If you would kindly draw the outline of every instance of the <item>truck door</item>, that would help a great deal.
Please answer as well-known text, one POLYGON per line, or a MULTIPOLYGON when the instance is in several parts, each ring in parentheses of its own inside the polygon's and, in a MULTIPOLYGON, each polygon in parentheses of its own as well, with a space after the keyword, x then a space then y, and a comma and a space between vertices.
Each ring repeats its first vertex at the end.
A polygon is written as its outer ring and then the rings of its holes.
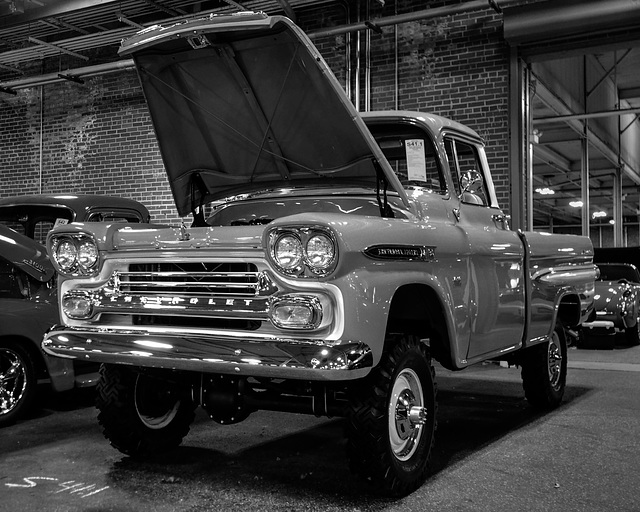
POLYGON ((476 357, 510 348, 520 343, 522 339, 525 319, 524 310, 525 285, 523 276, 524 268, 524 248, 516 232, 509 229, 507 218, 498 207, 483 148, 474 142, 452 134, 445 137, 445 148, 459 203, 455 211, 458 226, 467 236, 470 248, 469 313, 470 342, 467 359, 470 363, 476 357))

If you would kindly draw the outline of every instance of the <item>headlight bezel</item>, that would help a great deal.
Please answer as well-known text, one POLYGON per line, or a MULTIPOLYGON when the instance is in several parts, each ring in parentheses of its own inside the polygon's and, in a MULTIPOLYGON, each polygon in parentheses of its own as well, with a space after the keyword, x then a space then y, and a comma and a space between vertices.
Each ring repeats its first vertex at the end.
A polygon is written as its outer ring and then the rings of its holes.
POLYGON ((57 272, 65 276, 77 276, 89 277, 97 275, 100 265, 100 252, 94 236, 88 233, 80 232, 78 233, 69 233, 51 234, 49 242, 49 250, 50 258, 57 272), (59 251, 62 246, 67 247, 71 246, 74 250, 74 258, 72 263, 66 264, 61 263, 59 256, 59 251), (89 260, 81 261, 80 253, 83 246, 85 251, 93 253, 89 260))
POLYGON ((279 272, 287 276, 296 277, 323 277, 332 273, 336 268, 338 261, 338 245, 335 235, 329 228, 322 226, 280 226, 271 229, 267 234, 267 253, 270 260, 279 272), (289 267, 282 265, 277 253, 278 243, 287 237, 292 237, 298 241, 302 252, 302 257, 298 265, 289 267), (314 263, 310 254, 309 243, 316 238, 323 239, 332 249, 331 254, 320 264, 314 263))

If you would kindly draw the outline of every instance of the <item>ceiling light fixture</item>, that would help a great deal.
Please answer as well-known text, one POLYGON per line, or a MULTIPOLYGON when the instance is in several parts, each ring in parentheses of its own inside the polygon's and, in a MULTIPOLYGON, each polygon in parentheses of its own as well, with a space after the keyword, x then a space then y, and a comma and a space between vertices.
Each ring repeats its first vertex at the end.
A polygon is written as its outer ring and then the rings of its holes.
POLYGON ((573 201, 569 202, 569 205, 572 207, 576 208, 580 208, 583 206, 583 202, 579 200, 580 201, 573 201))
POLYGON ((555 194, 555 191, 552 189, 548 187, 543 187, 545 188, 538 188, 534 191, 542 195, 551 195, 555 194))
POLYGON ((604 211, 597 211, 593 213, 592 216, 593 219, 605 217, 607 216, 607 213, 604 211))

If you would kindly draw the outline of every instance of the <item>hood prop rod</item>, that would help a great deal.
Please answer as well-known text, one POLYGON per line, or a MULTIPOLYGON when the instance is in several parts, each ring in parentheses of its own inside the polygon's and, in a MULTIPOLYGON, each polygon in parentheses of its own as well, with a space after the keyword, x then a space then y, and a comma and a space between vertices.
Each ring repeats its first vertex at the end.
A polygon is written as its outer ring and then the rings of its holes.
POLYGON ((204 227, 207 225, 204 217, 204 203, 209 191, 200 173, 199 172, 191 174, 190 185, 190 189, 191 209, 193 217, 193 221, 191 227, 204 227), (200 200, 199 205, 196 206, 195 196, 196 188, 198 189, 200 200))
POLYGON ((388 182, 384 173, 377 159, 372 159, 372 162, 376 171, 376 195, 381 217, 394 218, 394 213, 388 203, 388 198, 387 194, 388 182), (380 196, 380 190, 382 184, 382 199, 380 196))

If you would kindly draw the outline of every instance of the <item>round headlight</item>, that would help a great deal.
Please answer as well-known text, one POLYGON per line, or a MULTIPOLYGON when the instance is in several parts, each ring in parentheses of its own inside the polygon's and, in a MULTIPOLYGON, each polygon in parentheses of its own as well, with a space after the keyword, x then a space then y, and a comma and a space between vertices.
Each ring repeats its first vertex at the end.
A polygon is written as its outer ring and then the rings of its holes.
POLYGON ((64 240, 59 243, 54 252, 54 256, 57 263, 63 271, 69 271, 73 269, 77 260, 77 249, 71 240, 64 240))
POLYGON ((307 240, 306 249, 307 262, 312 269, 324 270, 332 264, 335 254, 335 248, 333 242, 330 237, 324 234, 316 234, 307 240))
POLYGON ((86 269, 91 269, 96 263, 98 259, 98 251, 96 246, 93 241, 85 241, 80 244, 78 249, 77 258, 80 265, 86 269))
POLYGON ((282 236, 276 240, 273 251, 274 258, 280 267, 286 270, 293 270, 299 267, 301 263, 303 255, 302 245, 300 241, 297 237, 288 234, 282 236))

